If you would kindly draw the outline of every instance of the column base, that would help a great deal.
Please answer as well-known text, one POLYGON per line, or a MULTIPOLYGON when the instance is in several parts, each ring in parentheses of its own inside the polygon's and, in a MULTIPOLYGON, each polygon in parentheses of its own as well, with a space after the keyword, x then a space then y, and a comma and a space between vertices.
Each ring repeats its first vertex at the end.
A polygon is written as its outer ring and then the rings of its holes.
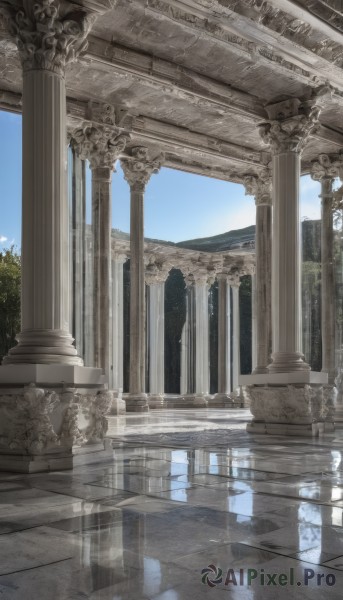
POLYGON ((126 403, 123 398, 122 395, 122 390, 121 389, 117 390, 110 390, 113 395, 113 399, 111 407, 109 414, 109 416, 121 415, 125 415, 126 413, 126 403))
POLYGON ((68 332, 61 330, 54 330, 36 329, 34 330, 23 330, 17 337, 18 345, 11 349, 8 354, 3 360, 3 365, 28 364, 43 364, 48 365, 57 364, 83 366, 83 360, 77 355, 77 351, 73 345, 73 338, 68 332))
POLYGON ((250 409, 254 419, 247 426, 247 431, 251 433, 257 433, 279 435, 316 435, 326 432, 334 432, 333 413, 334 402, 333 404, 334 391, 333 386, 314 384, 300 384, 296 385, 272 385, 268 386, 252 385, 246 387, 246 393, 250 398, 250 409))
POLYGON ((29 473, 73 468, 77 456, 83 455, 88 461, 101 460, 104 456, 104 440, 108 427, 107 416, 113 401, 113 394, 105 389, 102 371, 97 369, 57 365, 13 365, 0 368, 0 470, 29 473))
POLYGON ((160 394, 149 394, 148 399, 148 404, 150 409, 160 409, 164 407, 164 395, 160 394))
POLYGON ((140 393, 134 394, 128 393, 130 394, 125 395, 124 399, 126 404, 126 412, 149 412, 148 396, 144 393, 140 393))
POLYGON ((208 404, 208 401, 210 397, 208 394, 199 394, 196 393, 192 394, 187 394, 183 396, 183 399, 186 405, 191 408, 207 408, 208 404))
POLYGON ((240 407, 240 404, 236 402, 234 397, 227 393, 218 393, 211 397, 208 401, 208 408, 236 408, 240 407))
POLYGON ((277 352, 272 355, 272 363, 268 367, 268 372, 272 374, 273 373, 277 373, 304 372, 302 371, 308 372, 311 370, 309 365, 304 362, 304 355, 299 352, 287 353, 289 352, 277 352))

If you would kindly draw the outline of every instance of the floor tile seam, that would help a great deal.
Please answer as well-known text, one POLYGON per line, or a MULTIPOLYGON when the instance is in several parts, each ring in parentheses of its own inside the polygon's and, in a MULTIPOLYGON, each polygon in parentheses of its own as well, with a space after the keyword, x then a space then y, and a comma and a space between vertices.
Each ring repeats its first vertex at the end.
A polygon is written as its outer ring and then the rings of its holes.
POLYGON ((42 565, 38 565, 33 567, 30 567, 2 574, 0 572, 0 578, 20 573, 34 570, 57 564, 71 560, 75 557, 66 557, 66 558, 55 561, 50 562, 42 565))

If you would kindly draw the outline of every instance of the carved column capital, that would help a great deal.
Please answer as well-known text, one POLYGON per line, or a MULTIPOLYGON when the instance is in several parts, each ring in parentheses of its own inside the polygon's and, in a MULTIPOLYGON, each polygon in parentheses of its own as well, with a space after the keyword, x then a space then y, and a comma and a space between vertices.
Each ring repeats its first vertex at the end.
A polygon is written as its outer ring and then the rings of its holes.
POLYGON ((145 273, 145 280, 146 284, 150 286, 159 284, 164 283, 167 279, 170 271, 172 267, 168 264, 164 263, 158 264, 160 263, 149 264, 146 268, 145 273))
POLYGON ((112 255, 112 257, 115 262, 119 264, 125 264, 128 259, 128 258, 127 254, 115 250, 112 255))
POLYGON ((312 179, 317 181, 328 180, 332 180, 339 176, 343 163, 342 158, 338 154, 334 155, 320 154, 318 160, 312 162, 311 175, 312 179))
POLYGON ((318 91, 316 95, 310 100, 301 102, 298 98, 293 98, 267 106, 266 109, 268 114, 269 120, 259 125, 259 132, 264 143, 269 145, 274 154, 279 154, 287 152, 292 152, 301 153, 306 144, 308 138, 315 129, 319 122, 319 117, 321 110, 320 100, 323 96, 322 92, 318 91))
POLYGON ((97 16, 96 11, 92 7, 77 6, 63 0, 0 0, 0 12, 5 18, 10 33, 16 40, 24 72, 35 69, 48 70, 58 74, 63 77, 66 65, 76 60, 80 54, 87 48, 86 38, 97 16))
POLYGON ((164 158, 163 154, 154 159, 150 159, 148 147, 134 147, 131 151, 131 155, 121 159, 121 162, 125 178, 131 188, 134 187, 142 188, 144 190, 152 174, 157 174, 161 167, 164 158))
POLYGON ((73 144, 79 157, 83 159, 88 159, 90 162, 91 169, 95 169, 99 167, 107 167, 114 171, 114 163, 120 156, 124 152, 129 136, 110 124, 95 123, 91 124, 88 123, 73 132, 73 144))
POLYGON ((256 206, 263 205, 272 205, 272 176, 270 171, 267 169, 258 176, 246 174, 243 179, 243 184, 245 188, 245 194, 250 195, 255 197, 255 202, 256 206))

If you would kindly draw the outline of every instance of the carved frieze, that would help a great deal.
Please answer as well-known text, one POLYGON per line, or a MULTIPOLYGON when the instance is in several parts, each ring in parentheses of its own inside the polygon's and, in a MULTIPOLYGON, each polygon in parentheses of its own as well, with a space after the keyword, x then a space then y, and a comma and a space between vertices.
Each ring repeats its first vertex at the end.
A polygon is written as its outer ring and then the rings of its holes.
POLYGON ((39 69, 49 70, 63 76, 66 64, 75 61, 78 57, 87 47, 87 37, 96 17, 96 13, 60 0, 36 0, 31 2, 24 0, 0 0, 0 12, 5 17, 10 34, 15 38, 24 70, 39 69))
POLYGON ((131 187, 141 186, 144 189, 148 182, 152 174, 157 174, 161 168, 164 157, 163 155, 159 155, 158 157, 153 159, 150 157, 148 148, 140 146, 132 148, 130 156, 122 158, 121 162, 125 178, 131 187))

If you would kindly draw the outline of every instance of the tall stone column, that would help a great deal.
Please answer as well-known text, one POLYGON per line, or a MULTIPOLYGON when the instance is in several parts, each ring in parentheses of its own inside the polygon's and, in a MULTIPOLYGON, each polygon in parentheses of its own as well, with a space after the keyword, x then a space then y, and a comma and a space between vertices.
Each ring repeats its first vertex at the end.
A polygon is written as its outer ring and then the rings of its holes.
POLYGON ((78 157, 73 147, 70 154, 71 158, 71 174, 72 178, 71 185, 71 289, 71 302, 72 332, 75 339, 75 346, 81 357, 84 359, 85 349, 85 338, 84 334, 85 314, 85 270, 86 250, 85 246, 86 242, 85 230, 86 224, 86 193, 85 170, 85 162, 78 157))
POLYGON ((267 107, 269 122, 260 126, 261 138, 270 145, 272 152, 273 190, 273 229, 272 252, 272 324, 273 328, 272 343, 272 362, 268 367, 270 373, 286 373, 311 370, 305 362, 301 350, 301 288, 300 265, 300 230, 299 197, 301 153, 310 134, 317 122, 318 112, 314 105, 301 105, 299 100, 295 98, 267 107))
POLYGON ((256 365, 253 369, 253 373, 267 373, 271 358, 272 344, 271 301, 271 269, 272 247, 272 181, 270 171, 264 170, 259 177, 253 176, 245 176, 244 181, 246 193, 255 197, 256 213, 255 246, 256 265, 255 286, 255 292, 252 296, 253 300, 252 312, 255 317, 256 357, 256 365))
MULTIPOLYGON (((321 89, 309 100, 301 101, 295 98, 267 106, 269 121, 260 126, 260 131, 263 141, 270 145, 272 153, 273 187, 272 267, 272 361, 268 368, 269 373, 255 374, 241 377, 241 384, 249 386, 248 391, 251 402, 250 408, 254 418, 248 426, 248 431, 259 433, 301 434, 310 435, 318 431, 317 421, 327 422, 330 411, 330 402, 325 385, 327 381, 327 373, 313 373, 304 360, 301 350, 301 289, 300 266, 300 227, 299 204, 300 170, 301 153, 309 136, 318 122, 320 111, 319 97, 324 100, 325 89, 321 89)), ((333 427, 326 423, 325 427, 333 427)))
POLYGON ((165 356, 164 352, 165 322, 165 308, 164 304, 165 296, 165 282, 168 276, 170 268, 162 265, 151 264, 147 266, 145 278, 148 289, 149 325, 148 338, 149 360, 149 398, 148 400, 150 408, 159 408, 163 407, 164 401, 164 383, 165 367, 164 360, 165 356))
POLYGON ((147 395, 145 391, 145 360, 146 336, 145 277, 144 254, 144 195, 146 186, 152 174, 159 171, 161 164, 161 158, 154 160, 150 159, 148 149, 144 147, 136 147, 131 149, 130 156, 121 160, 125 178, 130 185, 131 197, 130 232, 130 372, 129 395, 126 401, 127 411, 134 412, 148 411, 147 395))
POLYGON ((86 37, 97 13, 112 6, 109 1, 86 1, 81 9, 68 2, 52 1, 0 0, 0 8, 16 41, 23 69, 23 123, 22 276, 22 323, 17 346, 10 351, 0 370, 0 420, 1 424, 0 469, 24 472, 72 468, 75 446, 82 455, 82 446, 87 445, 88 457, 97 446, 99 459, 106 427, 105 415, 110 405, 110 397, 104 390, 101 370, 82 368, 83 361, 77 354, 69 328, 70 300, 68 203, 66 173, 67 161, 65 69, 68 63, 76 59, 85 46, 86 37))
POLYGON ((111 414, 122 414, 126 412, 126 406, 125 402, 122 398, 123 389, 124 369, 123 360, 124 362, 124 280, 123 267, 127 259, 127 255, 119 251, 114 250, 112 257, 111 267, 112 271, 111 282, 112 287, 111 300, 111 307, 110 311, 111 315, 110 345, 110 367, 109 386, 113 393, 113 400, 111 414))
POLYGON ((321 224, 321 324, 322 346, 322 371, 328 373, 328 383, 333 386, 335 378, 335 296, 334 261, 333 253, 334 249, 333 240, 333 209, 334 197, 333 184, 334 180, 339 174, 340 161, 338 156, 320 155, 318 161, 313 162, 311 174, 313 179, 321 182, 322 217, 321 224))
POLYGON ((194 282, 193 278, 186 274, 184 276, 186 287, 186 318, 182 333, 181 342, 181 370, 180 393, 183 397, 190 396, 194 393, 195 385, 194 386, 195 376, 194 378, 195 370, 195 350, 194 345, 195 341, 194 324, 194 282))
POLYGON ((89 160, 92 173, 92 225, 93 247, 93 322, 94 366, 103 369, 108 380, 110 377, 111 366, 110 347, 111 321, 111 250, 112 214, 112 178, 115 162, 124 151, 128 137, 116 127, 115 110, 111 105, 105 104, 92 109, 89 115, 90 121, 73 133, 74 143, 80 157, 89 160))
POLYGON ((232 325, 233 329, 232 342, 232 383, 233 391, 237 393, 237 391, 239 384, 239 379, 241 367, 240 362, 240 313, 239 294, 240 282, 238 277, 236 280, 231 282, 232 298, 232 325))
POLYGON ((213 399, 209 401, 209 406, 224 407, 233 405, 233 401, 231 395, 231 326, 231 295, 230 278, 227 273, 220 273, 217 275, 218 285, 218 392, 213 399))
MULTIPOLYGON (((194 307, 190 307, 193 313, 193 323, 190 323, 190 332, 192 337, 189 356, 190 364, 193 357, 194 378, 192 391, 184 397, 186 402, 192 406, 199 407, 206 407, 208 402, 210 380, 209 347, 209 323, 208 302, 209 280, 209 274, 206 268, 201 268, 197 267, 192 269, 191 278, 193 284, 190 299, 194 307)), ((191 385, 192 380, 188 381, 191 385)), ((188 275, 187 280, 191 277, 188 275)), ((189 367, 192 368, 192 363, 189 367)))

